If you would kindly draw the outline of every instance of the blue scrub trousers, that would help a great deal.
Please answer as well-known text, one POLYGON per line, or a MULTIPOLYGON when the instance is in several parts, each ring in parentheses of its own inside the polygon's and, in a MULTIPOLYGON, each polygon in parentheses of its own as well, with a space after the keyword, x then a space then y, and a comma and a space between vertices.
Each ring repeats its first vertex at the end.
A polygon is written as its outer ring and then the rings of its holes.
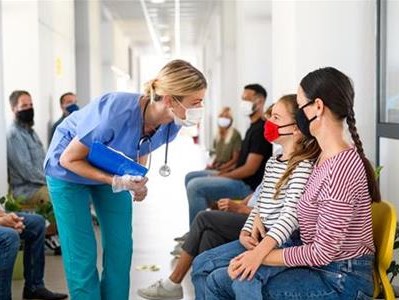
POLYGON ((61 244, 63 261, 71 300, 124 300, 129 298, 130 271, 132 252, 132 199, 128 192, 113 193, 111 185, 85 185, 68 182, 51 177, 47 177, 47 184, 54 208, 61 244), (97 266, 97 248, 90 210, 91 201, 94 205, 100 226, 103 251, 103 269, 100 281, 97 266))

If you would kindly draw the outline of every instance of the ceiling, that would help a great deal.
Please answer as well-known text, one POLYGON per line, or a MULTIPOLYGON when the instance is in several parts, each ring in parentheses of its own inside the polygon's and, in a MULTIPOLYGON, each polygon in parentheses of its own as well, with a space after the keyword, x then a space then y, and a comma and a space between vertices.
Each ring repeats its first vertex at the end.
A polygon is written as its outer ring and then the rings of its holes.
POLYGON ((186 47, 192 47, 196 45, 202 35, 202 30, 208 22, 217 1, 207 0, 182 0, 178 1, 172 0, 102 0, 103 5, 108 13, 119 26, 134 46, 143 47, 158 45, 158 49, 167 56, 175 53, 176 49, 176 22, 175 18, 176 14, 176 1, 180 9, 180 37, 181 51, 186 47), (153 27, 153 35, 151 35, 149 27, 153 27))

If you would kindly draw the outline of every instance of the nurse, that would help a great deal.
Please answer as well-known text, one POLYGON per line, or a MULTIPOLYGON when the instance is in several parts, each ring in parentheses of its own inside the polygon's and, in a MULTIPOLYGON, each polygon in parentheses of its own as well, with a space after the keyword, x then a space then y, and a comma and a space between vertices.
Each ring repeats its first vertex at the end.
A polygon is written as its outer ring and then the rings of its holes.
POLYGON ((129 298, 129 279, 132 251, 132 193, 135 201, 142 201, 147 195, 146 177, 133 180, 127 176, 115 176, 95 167, 88 162, 87 157, 93 143, 98 142, 117 150, 136 160, 141 160, 153 150, 174 139, 182 125, 187 126, 198 124, 201 119, 203 108, 203 100, 207 84, 204 75, 189 63, 182 60, 174 60, 165 65, 156 78, 146 83, 144 95, 118 92, 105 94, 69 116, 58 126, 48 150, 44 165, 47 182, 52 201, 60 235, 63 261, 69 290, 72 299, 77 300, 115 299, 122 300, 129 298), (103 252, 103 269, 100 280, 97 268, 97 247, 91 219, 90 206, 91 201, 94 206, 99 220, 103 252))

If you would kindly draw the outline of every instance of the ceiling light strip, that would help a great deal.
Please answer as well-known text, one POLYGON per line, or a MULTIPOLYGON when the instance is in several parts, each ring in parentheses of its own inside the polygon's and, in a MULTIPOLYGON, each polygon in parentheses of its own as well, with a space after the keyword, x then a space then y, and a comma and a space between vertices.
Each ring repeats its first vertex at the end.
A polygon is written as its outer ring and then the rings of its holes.
POLYGON ((154 47, 156 50, 160 55, 164 55, 159 38, 155 30, 154 25, 149 15, 148 10, 146 5, 145 0, 140 0, 140 1, 144 15, 146 22, 154 47))
POLYGON ((175 43, 175 53, 176 57, 179 57, 181 53, 181 30, 180 25, 181 20, 180 11, 180 0, 175 0, 175 43))

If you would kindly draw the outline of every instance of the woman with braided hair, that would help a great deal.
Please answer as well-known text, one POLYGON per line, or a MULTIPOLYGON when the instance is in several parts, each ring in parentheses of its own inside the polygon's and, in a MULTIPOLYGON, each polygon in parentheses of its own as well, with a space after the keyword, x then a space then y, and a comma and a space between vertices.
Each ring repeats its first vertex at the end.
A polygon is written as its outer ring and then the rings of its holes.
MULTIPOLYGON (((147 83, 143 95, 117 92, 106 94, 91 102, 82 109, 68 116, 57 128, 49 148, 44 164, 44 168, 58 226, 67 281, 71 297, 75 300, 121 300, 129 298, 129 279, 132 253, 132 193, 135 201, 141 201, 147 196, 146 178, 137 178, 127 175, 119 176, 105 171, 91 164, 88 159, 89 152, 95 143, 100 143, 121 152, 139 162, 152 151, 175 138, 182 125, 195 125, 201 120, 203 108, 203 100, 207 83, 202 73, 186 61, 174 60, 164 66, 155 78, 147 83), (100 281, 96 264, 97 247, 91 220, 90 201, 94 205, 99 221, 102 239, 103 255, 103 269, 100 281)), ((165 157, 166 169, 160 168, 161 176, 167 169, 165 157)))
MULTIPOLYGON (((351 80, 336 68, 328 67, 313 71, 303 78, 298 89, 297 101, 300 108, 296 115, 296 124, 305 136, 316 139, 322 150, 297 206, 297 212, 302 245, 273 250, 262 260, 262 264, 270 268, 286 267, 262 285, 262 298, 248 296, 244 299, 372 299, 373 291, 372 275, 375 249, 373 242, 372 230, 371 203, 380 201, 380 195, 371 164, 365 156, 362 143, 357 132, 353 107, 354 103, 354 90, 351 80), (351 135, 352 142, 345 140, 345 121, 351 135)), ((208 276, 206 287, 206 299, 234 299, 234 293, 251 277, 253 268, 248 258, 253 250, 249 250, 231 260, 228 268, 217 269, 208 276)))

